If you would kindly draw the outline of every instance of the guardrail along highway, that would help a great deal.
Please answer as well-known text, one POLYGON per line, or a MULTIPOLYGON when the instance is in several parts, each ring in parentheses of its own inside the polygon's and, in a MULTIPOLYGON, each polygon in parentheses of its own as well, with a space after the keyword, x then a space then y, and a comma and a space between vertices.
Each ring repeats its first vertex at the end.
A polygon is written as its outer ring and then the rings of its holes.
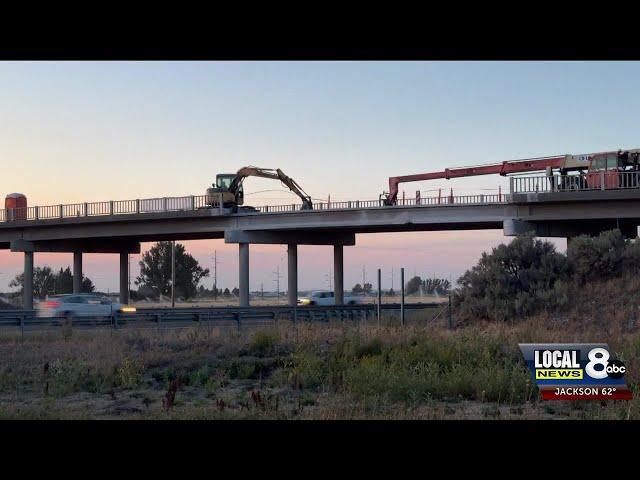
MULTIPOLYGON (((202 307, 184 308, 142 308, 133 313, 120 313, 109 316, 39 317, 35 310, 0 310, 0 328, 18 328, 24 331, 34 331, 67 325, 83 328, 121 328, 125 327, 142 328, 146 327, 169 328, 187 327, 196 325, 217 326, 234 326, 240 329, 245 325, 249 326, 261 322, 274 322, 281 318, 285 318, 294 322, 301 321, 329 321, 332 317, 339 320, 366 321, 376 318, 377 304, 358 304, 356 305, 314 306, 294 307, 290 306, 226 307, 206 308, 202 307)), ((438 310, 438 313, 448 308, 446 303, 409 303, 403 305, 404 311, 417 311, 438 310)), ((400 311, 400 304, 380 304, 380 311, 400 311)))

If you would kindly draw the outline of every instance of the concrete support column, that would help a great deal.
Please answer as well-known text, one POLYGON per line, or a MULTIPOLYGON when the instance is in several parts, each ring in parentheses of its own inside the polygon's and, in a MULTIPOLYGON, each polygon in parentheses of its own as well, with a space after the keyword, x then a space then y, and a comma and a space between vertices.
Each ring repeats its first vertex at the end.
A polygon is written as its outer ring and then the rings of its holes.
POLYGON ((24 269, 23 298, 23 308, 27 310, 33 309, 33 285, 34 263, 34 252, 28 251, 24 251, 24 269))
POLYGON ((82 267, 82 251, 75 251, 73 254, 73 294, 81 293, 82 280, 83 276, 82 267))
POLYGON ((297 260, 297 244, 289 244, 288 247, 288 304, 291 306, 296 306, 297 304, 298 289, 297 260))
POLYGON ((129 290, 128 267, 129 254, 120 252, 120 270, 119 274, 120 294, 120 298, 119 300, 122 305, 127 305, 129 301, 129 290))
POLYGON ((344 295, 343 272, 343 245, 334 245, 334 296, 336 305, 340 305, 344 304, 344 295))
POLYGON ((249 243, 239 243, 239 303, 240 307, 249 307, 249 243))

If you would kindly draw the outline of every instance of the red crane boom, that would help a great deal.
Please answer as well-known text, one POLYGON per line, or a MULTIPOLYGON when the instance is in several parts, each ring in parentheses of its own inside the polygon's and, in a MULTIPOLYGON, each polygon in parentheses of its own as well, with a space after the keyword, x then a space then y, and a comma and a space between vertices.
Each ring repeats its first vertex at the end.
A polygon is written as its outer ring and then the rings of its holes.
POLYGON ((593 176, 593 179, 587 178, 587 182, 598 182, 596 175, 603 171, 609 180, 605 182, 612 185, 619 183, 619 172, 632 171, 640 172, 640 149, 621 150, 615 151, 609 151, 575 155, 566 155, 517 160, 510 160, 499 163, 477 166, 453 168, 437 172, 391 177, 389 179, 389 191, 383 201, 387 205, 396 205, 399 183, 439 179, 446 179, 493 174, 498 174, 505 176, 509 174, 547 170, 551 173, 555 169, 559 169, 562 176, 571 171, 588 172, 586 177, 593 176))
POLYGON ((503 176, 513 173, 527 172, 544 170, 548 167, 555 168, 564 168, 568 155, 563 156, 545 157, 533 159, 505 161, 501 163, 477 166, 453 168, 448 168, 442 171, 394 177, 389 177, 389 192, 385 203, 392 205, 396 203, 398 192, 398 187, 400 183, 438 179, 446 179, 493 174, 499 174, 503 176))

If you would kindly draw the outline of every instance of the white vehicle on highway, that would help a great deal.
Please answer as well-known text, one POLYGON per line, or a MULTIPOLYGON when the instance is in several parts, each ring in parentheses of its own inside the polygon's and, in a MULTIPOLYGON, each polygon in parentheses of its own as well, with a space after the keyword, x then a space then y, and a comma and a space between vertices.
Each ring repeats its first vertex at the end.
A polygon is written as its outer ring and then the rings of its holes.
POLYGON ((136 311, 135 307, 126 306, 113 301, 105 296, 93 294, 63 294, 49 296, 47 300, 40 302, 37 306, 37 316, 42 317, 91 316, 110 316, 119 313, 133 313, 136 311))
MULTIPOLYGON (((319 305, 317 306, 335 305, 334 292, 330 291, 311 291, 308 296, 299 298, 297 304, 300 306, 319 305)), ((355 296, 344 293, 344 304, 349 305, 362 304, 362 297, 355 296)))

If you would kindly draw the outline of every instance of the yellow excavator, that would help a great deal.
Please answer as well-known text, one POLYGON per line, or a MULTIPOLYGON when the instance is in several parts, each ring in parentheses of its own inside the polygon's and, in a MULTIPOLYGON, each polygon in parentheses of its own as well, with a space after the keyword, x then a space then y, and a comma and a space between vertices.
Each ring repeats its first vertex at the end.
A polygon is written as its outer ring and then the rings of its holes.
MULTIPOLYGON (((207 189, 207 205, 211 207, 219 207, 222 201, 222 208, 231 208, 233 212, 237 212, 244 202, 243 180, 247 177, 252 176, 279 180, 293 192, 302 199, 302 210, 311 210, 313 206, 311 199, 295 181, 286 175, 279 169, 268 169, 251 166, 240 168, 235 174, 220 174, 216 175, 216 183, 207 189)), ((243 207, 247 210, 256 210, 251 207, 243 207)))

